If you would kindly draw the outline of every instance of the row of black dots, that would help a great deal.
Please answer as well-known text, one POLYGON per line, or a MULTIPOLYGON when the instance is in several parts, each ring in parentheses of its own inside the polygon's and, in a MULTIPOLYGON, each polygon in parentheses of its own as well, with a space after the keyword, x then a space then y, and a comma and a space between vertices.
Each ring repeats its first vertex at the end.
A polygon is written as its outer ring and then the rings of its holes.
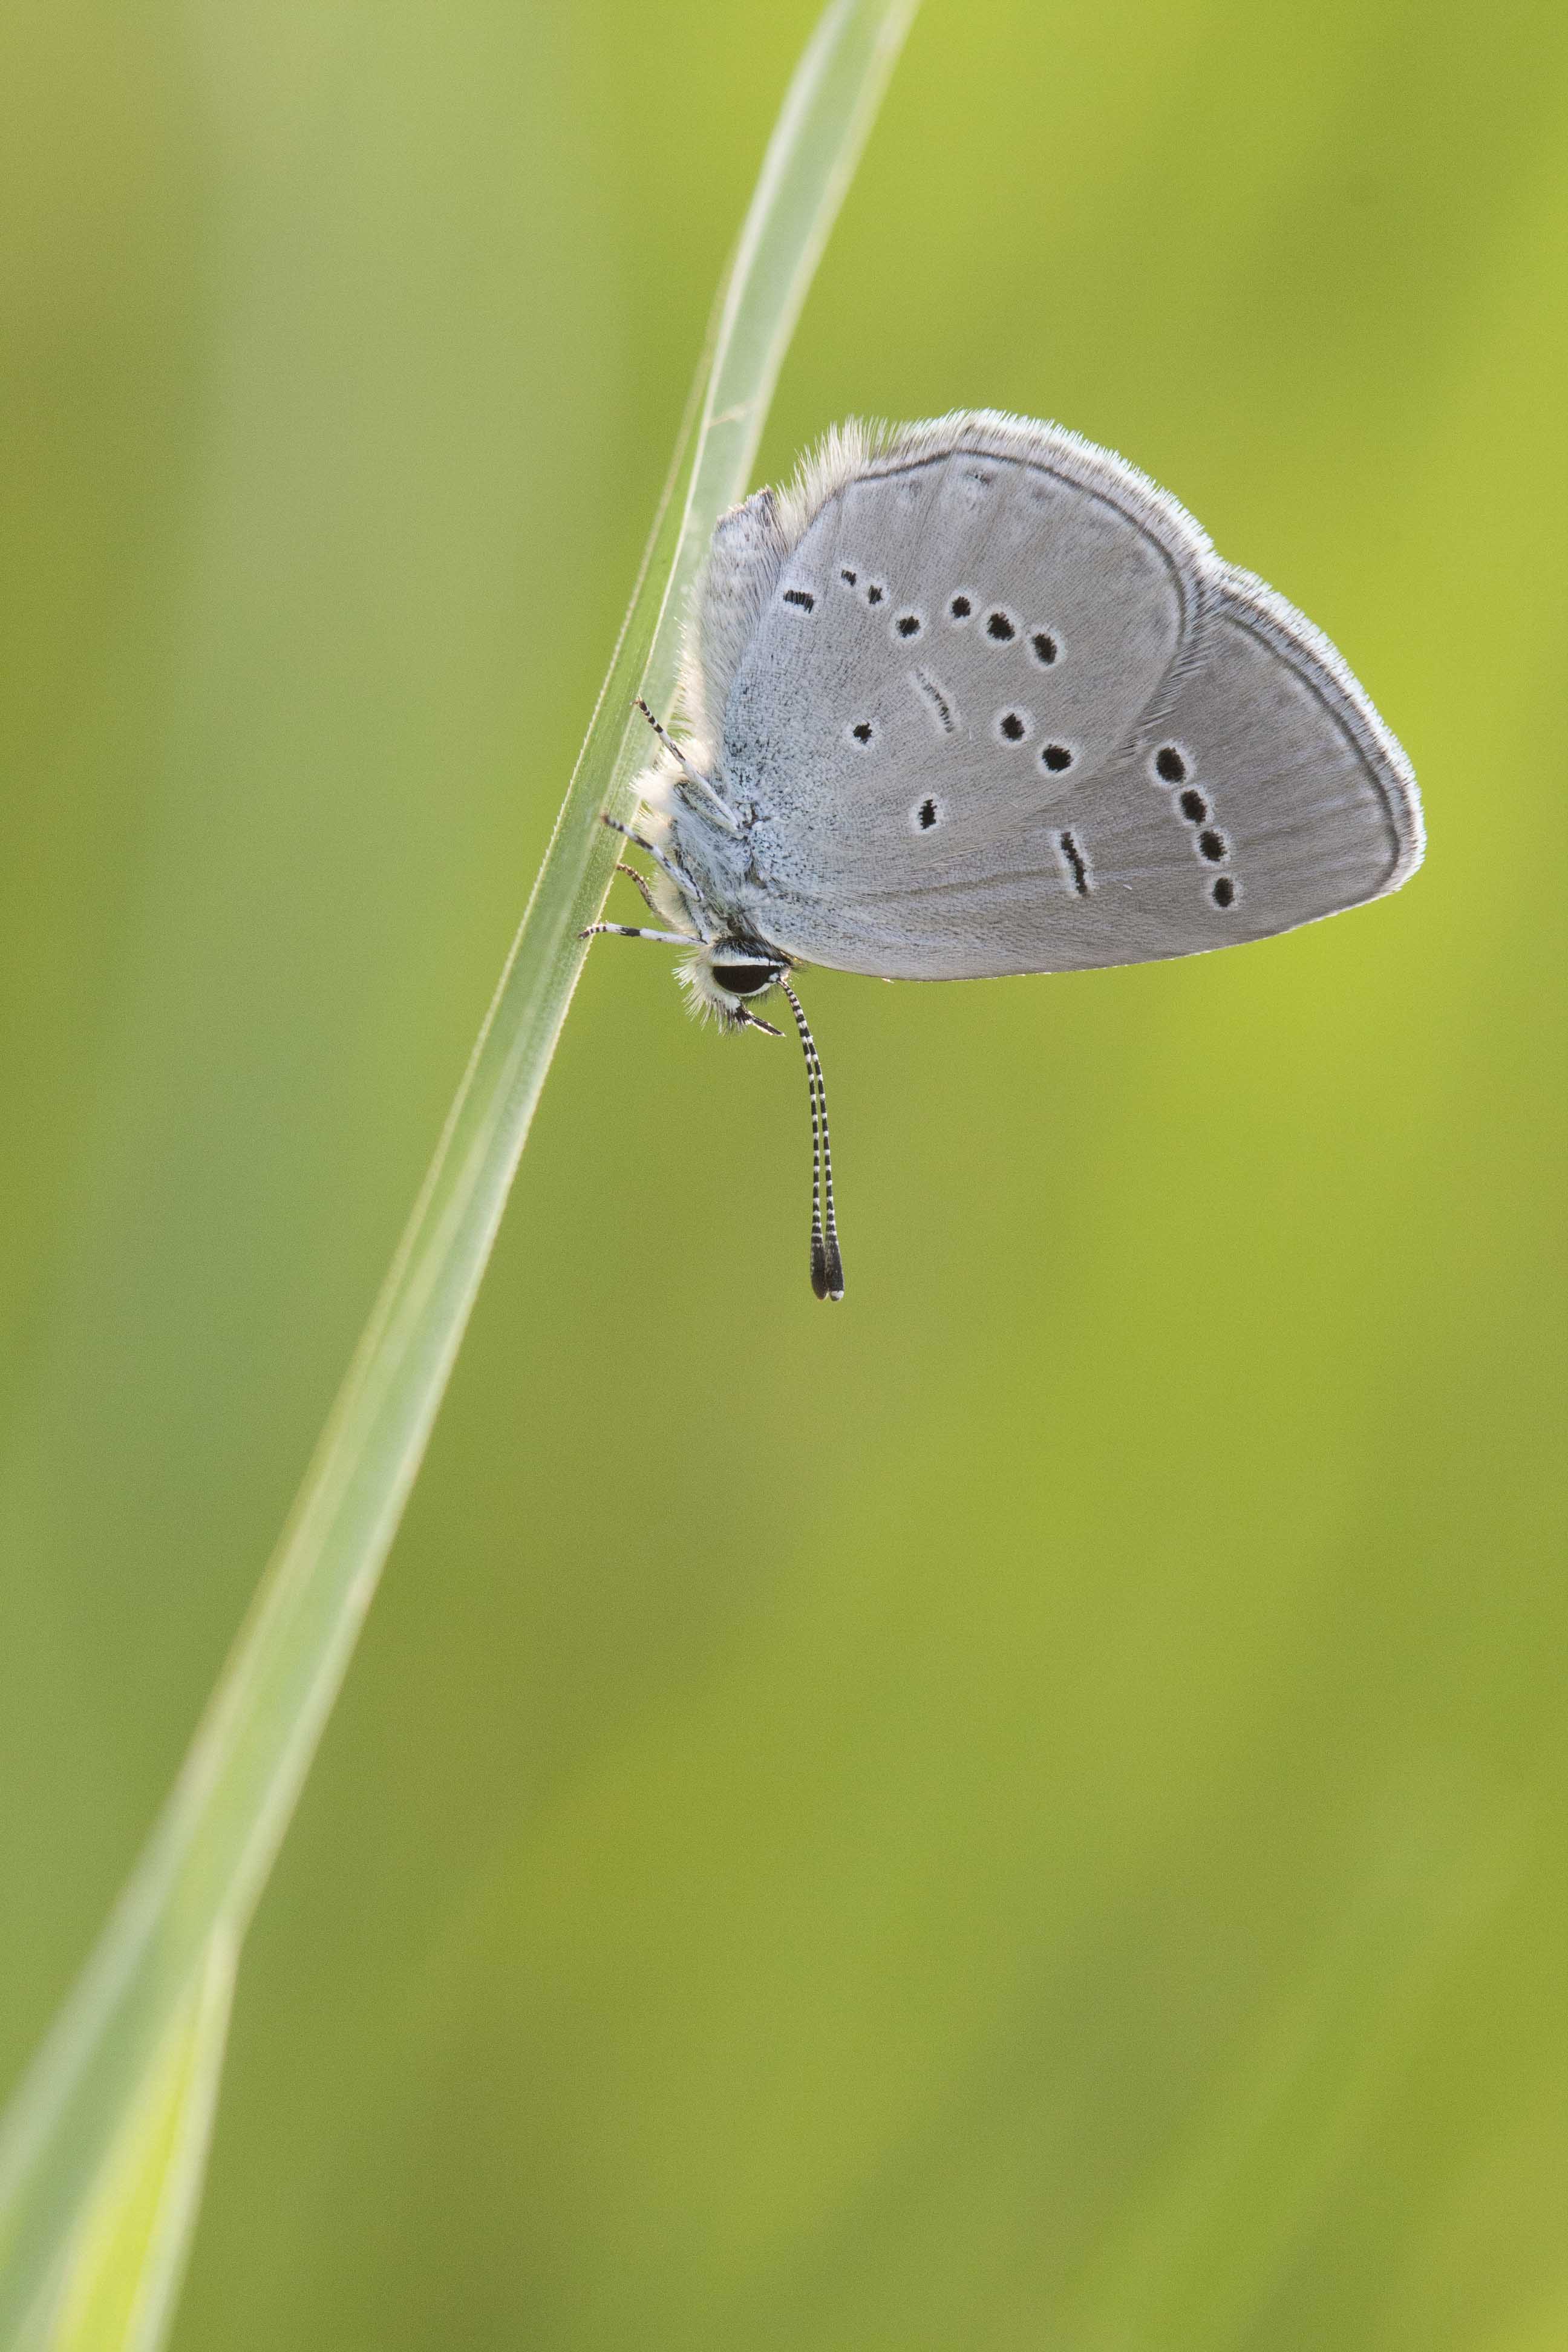
MULTIPOLYGON (((1001 713, 994 723, 999 738, 1011 744, 1025 740, 1033 723, 1026 714, 1013 709, 1001 713)), ((1051 740, 1043 746, 1039 755, 1042 765, 1052 774, 1061 774, 1072 766, 1075 755, 1069 747, 1051 740)), ((876 730, 873 721, 868 719, 852 723, 847 730, 850 738, 862 748, 869 748, 875 740, 876 730)), ((941 718, 951 732, 950 711, 944 700, 937 695, 937 708, 941 718)), ((930 682, 921 677, 922 687, 930 688, 930 682)))
MULTIPOLYGON (((783 592, 783 603, 810 615, 815 610, 816 600, 814 592, 799 587, 787 587, 783 592)), ((868 749, 874 740, 876 730, 869 719, 852 723, 847 731, 851 739, 863 749, 868 749)), ((917 615, 909 614, 902 617, 897 626, 905 635, 917 634, 921 625, 917 615)), ((879 583, 868 583, 866 591, 868 601, 874 604, 883 601, 885 591, 879 583)), ((853 569, 846 568, 839 573, 842 583, 853 590, 858 576, 853 569)))
MULTIPOLYGON (((1211 866, 1226 863, 1229 856, 1229 845, 1224 834, 1210 822, 1212 811, 1205 794, 1191 782, 1189 761, 1174 744, 1165 744, 1156 751, 1153 761, 1154 772, 1163 784, 1183 787, 1176 794, 1176 804, 1184 819, 1194 829, 1194 849, 1201 859, 1211 866)), ((1232 875, 1219 875, 1210 886, 1210 899, 1223 912, 1237 904, 1239 887, 1232 875)))
MULTIPOLYGON (((985 635, 999 646, 1013 643, 1020 634, 1019 624, 1004 608, 994 607, 986 614, 983 625, 985 635)), ((1052 667, 1059 657, 1059 641, 1050 631, 1041 628, 1028 632, 1028 645, 1035 658, 1042 667, 1052 667)), ((921 634, 925 625, 923 615, 910 609, 898 614, 892 625, 895 635, 908 642, 921 634)), ((948 608, 949 617, 956 625, 967 622, 975 612, 974 600, 962 590, 952 596, 948 608)), ((798 587, 784 590, 784 602, 806 613, 814 611, 816 599, 812 592, 798 587)), ((874 606, 886 601, 886 588, 880 582, 868 581, 863 591, 868 604, 874 606)), ((858 569, 844 565, 838 573, 841 583, 853 591, 861 584, 858 569)))
MULTIPOLYGON (((1008 744, 1023 743, 1034 730, 1033 715, 1026 710, 1009 709, 998 713, 994 723, 998 737, 1008 744)), ((1052 740, 1043 746, 1039 755, 1041 762, 1050 772, 1058 774, 1066 772, 1073 763, 1074 754, 1070 748, 1052 740)))
MULTIPOLYGON (((1007 645, 1016 641, 1020 634, 1019 623, 1005 608, 994 607, 985 614, 982 626, 984 635, 996 645, 1007 645)), ((1050 632, 1042 628, 1027 632, 1028 644, 1035 659, 1043 667, 1051 667, 1057 660, 1060 650, 1058 639, 1050 632)), ((949 619, 961 626, 974 614, 974 600, 968 593, 961 591, 952 594, 948 606, 949 619)))
MULTIPOLYGON (((867 581, 864 591, 867 603, 874 607, 886 600, 886 589, 883 583, 874 581, 867 581)), ((840 582, 852 591, 858 584, 859 575, 854 568, 843 567, 839 574, 840 582)), ((906 615, 906 619, 915 619, 915 630, 904 630, 905 635, 916 634, 920 625, 917 616, 906 615)))
MULTIPOLYGON (((908 610, 898 614, 892 625, 892 634, 907 643, 920 635, 925 625, 923 615, 913 610, 908 610)), ((875 581, 869 581, 865 584, 864 593, 868 605, 875 606, 886 601, 886 590, 883 584, 875 581)), ((859 574, 854 567, 841 567, 839 577, 841 584, 853 591, 859 583, 859 574)))

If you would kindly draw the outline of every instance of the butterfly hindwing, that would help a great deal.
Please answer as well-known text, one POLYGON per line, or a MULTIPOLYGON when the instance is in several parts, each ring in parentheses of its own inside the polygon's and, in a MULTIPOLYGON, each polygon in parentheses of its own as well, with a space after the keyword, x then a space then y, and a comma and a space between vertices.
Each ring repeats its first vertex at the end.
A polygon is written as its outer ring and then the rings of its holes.
MULTIPOLYGON (((1248 573, 1224 566, 1205 626, 1200 660, 1180 687, 1165 722, 1167 738, 1190 773, 1182 786, 1164 794, 1205 864, 1218 864, 1216 846, 1223 843, 1239 935, 1260 937, 1349 908, 1400 886, 1419 861, 1422 845, 1418 800, 1406 758, 1329 641, 1279 596, 1248 573)), ((1159 787, 1159 746, 1152 746, 1144 765, 1159 787)))

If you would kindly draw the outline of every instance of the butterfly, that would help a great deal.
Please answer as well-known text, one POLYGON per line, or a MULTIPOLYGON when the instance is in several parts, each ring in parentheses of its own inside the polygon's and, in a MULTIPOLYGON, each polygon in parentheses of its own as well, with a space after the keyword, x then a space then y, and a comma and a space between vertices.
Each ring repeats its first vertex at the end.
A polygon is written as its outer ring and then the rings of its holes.
POLYGON ((851 422, 828 434, 785 490, 762 489, 718 522, 686 632, 679 740, 642 705, 659 743, 638 784, 640 825, 611 824, 653 861, 651 877, 626 866, 662 927, 591 926, 690 950, 679 972, 697 1005, 729 1025, 778 1033, 755 1009, 775 989, 787 1000, 806 1055, 813 1139, 812 1285, 818 1298, 844 1296, 821 1061, 791 975, 807 963, 889 979, 950 980, 1104 967, 1193 953, 1279 933, 1399 888, 1424 854, 1420 800, 1406 756, 1328 638, 1259 578, 1223 562, 1184 507, 1129 462, 1060 426, 985 411, 883 430, 851 422))

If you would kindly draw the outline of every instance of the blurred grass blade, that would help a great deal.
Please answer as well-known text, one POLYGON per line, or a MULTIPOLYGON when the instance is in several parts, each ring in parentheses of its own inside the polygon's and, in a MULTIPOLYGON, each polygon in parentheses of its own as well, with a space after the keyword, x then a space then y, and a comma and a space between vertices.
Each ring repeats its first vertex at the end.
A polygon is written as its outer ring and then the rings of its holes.
POLYGON ((87 2205, 68 2252, 58 2314, 39 2326, 36 2339, 51 2352, 153 2352, 163 2338, 178 2289, 201 2186, 224 2053, 237 1957, 233 1936, 223 1930, 209 1939, 206 1962, 186 1994, 87 2205))
POLYGON ((1393 1800, 1371 1827, 1369 1865, 1314 1961, 1250 2037, 1230 2084, 1219 2087, 1100 2251, 1060 2317, 1060 2340, 1079 2352, 1119 2352, 1125 2345, 1157 2345, 1179 2352, 1229 2352, 1256 2337, 1273 2297, 1304 2258, 1315 2221, 1397 2075, 1414 2032, 1446 1973, 1517 1875, 1521 1846, 1514 1809, 1479 1791, 1454 1790, 1393 1800))
MULTIPOLYGON (((282 1836, 425 1449, 584 958, 576 933, 601 908, 616 856, 598 813, 624 799, 647 746, 631 707, 638 688, 667 707, 675 680, 680 607, 717 516, 744 492, 776 376, 809 281, 912 16, 917 0, 837 0, 824 14, 792 82, 719 300, 668 485, 618 645, 529 906, 430 1171, 270 1567, 147 1850, 0 2134, 0 2345, 14 2345, 41 2310, 67 2309, 66 2270, 132 2116, 153 2113, 174 2032, 247 1921, 282 1836)), ((162 2222, 147 2237, 165 2272, 174 2260, 162 2222)), ((183 2140, 198 2164, 200 2135, 190 2126, 183 2140)))

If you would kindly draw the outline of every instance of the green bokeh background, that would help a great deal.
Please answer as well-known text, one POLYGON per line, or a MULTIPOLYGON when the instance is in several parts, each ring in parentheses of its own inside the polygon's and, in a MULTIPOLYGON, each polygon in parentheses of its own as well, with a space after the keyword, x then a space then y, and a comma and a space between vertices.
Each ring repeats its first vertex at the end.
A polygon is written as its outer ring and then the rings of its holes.
MULTIPOLYGON (((805 1282, 805 1092, 794 1052, 698 1031, 651 950, 593 953, 425 1476, 246 1960, 207 2203, 179 2326, 183 2352, 496 2347, 1032 2352, 1558 2352, 1568 2341, 1562 1412, 1563 929, 1568 623, 1568 20, 1556 0, 1350 0, 1294 11, 1238 0, 929 0, 809 305, 766 438, 765 477, 839 415, 989 404, 1056 416, 1133 457, 1335 636, 1409 749, 1427 797, 1429 864, 1400 898, 1259 948, 1115 974, 925 990, 809 975, 830 1084, 852 1297, 827 1314, 805 1282)), ((132 1861, 258 1574, 422 1172, 544 843, 631 583, 711 295, 812 0, 17 0, 0 74, 5 781, 0 823, 5 1486, 0 1631, 0 2076, 25 2063, 132 1861)))

